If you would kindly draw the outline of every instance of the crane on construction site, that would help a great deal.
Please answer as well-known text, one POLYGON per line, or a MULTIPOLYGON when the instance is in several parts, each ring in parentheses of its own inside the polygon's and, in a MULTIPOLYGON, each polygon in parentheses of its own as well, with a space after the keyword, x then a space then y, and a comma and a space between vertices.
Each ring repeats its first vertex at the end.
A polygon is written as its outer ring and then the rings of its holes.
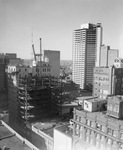
POLYGON ((32 47, 34 56, 34 60, 35 64, 32 64, 36 66, 41 66, 41 63, 42 51, 41 38, 40 39, 40 54, 36 54, 35 51, 34 44, 32 44, 32 47), (38 60, 40 63, 38 65, 38 60))

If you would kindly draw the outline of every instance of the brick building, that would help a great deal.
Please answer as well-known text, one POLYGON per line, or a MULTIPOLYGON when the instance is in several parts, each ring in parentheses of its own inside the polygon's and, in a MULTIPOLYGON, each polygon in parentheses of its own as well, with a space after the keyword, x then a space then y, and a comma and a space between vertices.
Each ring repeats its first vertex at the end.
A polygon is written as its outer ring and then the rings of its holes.
POLYGON ((114 66, 110 67, 95 67, 94 70, 93 88, 93 95, 94 97, 97 96, 100 98, 106 99, 106 96, 109 95, 113 95, 111 94, 118 95, 122 95, 123 93, 123 68, 117 68, 114 66))
MULTIPOLYGON (((122 149, 123 145, 123 121, 113 117, 110 117, 110 115, 107 115, 106 111, 98 112, 90 112, 83 110, 78 109, 74 109, 74 115, 73 120, 74 124, 73 131, 73 150, 80 150, 78 149, 85 150, 93 149, 95 150, 102 149, 102 150, 106 149, 113 150, 117 150, 122 149)), ((117 98, 122 100, 120 101, 123 101, 123 97, 119 97, 117 98)))

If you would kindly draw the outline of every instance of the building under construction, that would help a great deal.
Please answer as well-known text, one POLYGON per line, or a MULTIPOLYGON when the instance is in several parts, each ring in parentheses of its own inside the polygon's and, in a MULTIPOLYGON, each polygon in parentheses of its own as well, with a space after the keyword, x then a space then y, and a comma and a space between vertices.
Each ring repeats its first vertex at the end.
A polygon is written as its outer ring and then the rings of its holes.
POLYGON ((54 115, 58 113, 58 109, 57 105, 58 103, 62 103, 61 94, 62 90, 61 89, 61 84, 60 79, 56 77, 48 76, 36 77, 38 76, 33 77, 27 76, 29 77, 18 77, 14 75, 11 74, 9 78, 9 104, 10 122, 14 123, 15 121, 15 125, 18 122, 20 126, 21 125, 27 124, 28 122, 40 120, 40 119, 45 117, 48 116, 54 115), (16 82, 14 81, 15 79, 16 81, 16 82))

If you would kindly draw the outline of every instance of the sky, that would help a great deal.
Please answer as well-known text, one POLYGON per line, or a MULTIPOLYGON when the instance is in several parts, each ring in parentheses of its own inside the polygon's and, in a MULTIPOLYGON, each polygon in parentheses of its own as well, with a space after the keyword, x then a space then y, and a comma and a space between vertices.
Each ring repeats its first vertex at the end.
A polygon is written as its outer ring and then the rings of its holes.
POLYGON ((32 43, 36 43, 35 48, 36 53, 39 53, 39 38, 42 38, 42 49, 49 50, 59 50, 61 55, 61 60, 72 60, 72 36, 73 30, 80 28, 81 24, 88 23, 102 23, 103 31, 103 44, 109 45, 111 49, 119 49, 120 57, 123 57, 123 0, 0 0, 0 53, 17 53, 17 56, 24 59, 31 59, 33 56, 32 43))

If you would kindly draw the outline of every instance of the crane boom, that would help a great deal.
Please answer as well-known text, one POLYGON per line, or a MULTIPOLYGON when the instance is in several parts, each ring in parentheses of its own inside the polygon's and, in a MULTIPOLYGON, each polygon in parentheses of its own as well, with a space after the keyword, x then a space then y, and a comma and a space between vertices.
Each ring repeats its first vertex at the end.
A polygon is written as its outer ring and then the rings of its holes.
POLYGON ((36 60, 36 56, 34 46, 34 44, 32 44, 32 46, 34 57, 35 62, 36 60))

